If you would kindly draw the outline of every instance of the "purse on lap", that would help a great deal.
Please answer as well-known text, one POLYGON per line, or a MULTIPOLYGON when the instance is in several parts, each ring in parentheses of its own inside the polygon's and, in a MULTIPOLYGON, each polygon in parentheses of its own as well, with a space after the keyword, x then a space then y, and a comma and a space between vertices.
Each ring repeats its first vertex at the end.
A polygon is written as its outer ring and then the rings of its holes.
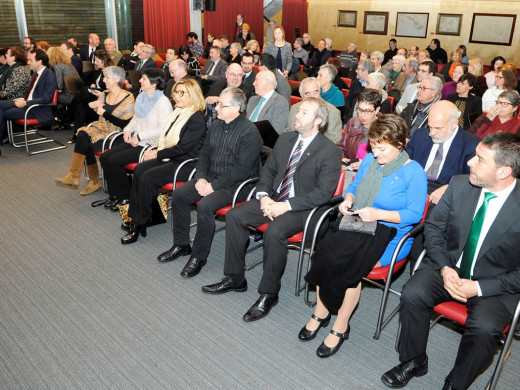
POLYGON ((344 215, 340 221, 339 230, 353 232, 365 233, 366 234, 375 235, 377 225, 377 221, 368 222, 364 222, 359 216, 355 215, 344 215))

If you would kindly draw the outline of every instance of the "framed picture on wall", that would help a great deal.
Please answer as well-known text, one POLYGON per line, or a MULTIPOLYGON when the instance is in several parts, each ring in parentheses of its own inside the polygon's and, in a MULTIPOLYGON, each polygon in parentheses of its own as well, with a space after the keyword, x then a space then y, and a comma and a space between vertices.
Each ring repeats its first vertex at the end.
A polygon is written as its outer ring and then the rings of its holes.
POLYGON ((498 14, 474 13, 473 17, 469 42, 474 43, 502 45, 511 46, 516 20, 516 14, 498 14))
POLYGON ((437 35, 447 35, 460 36, 461 25, 463 14, 450 14, 440 13, 438 16, 436 32, 437 35))
POLYGON ((388 12, 378 12, 364 11, 364 21, 363 34, 370 34, 387 35, 388 22, 389 14, 388 12))
POLYGON ((409 37, 426 38, 429 18, 429 13, 420 13, 398 12, 396 22, 396 29, 395 36, 405 37, 409 37))
POLYGON ((339 10, 338 13, 338 24, 337 22, 338 27, 356 27, 357 23, 357 11, 341 10, 339 10))

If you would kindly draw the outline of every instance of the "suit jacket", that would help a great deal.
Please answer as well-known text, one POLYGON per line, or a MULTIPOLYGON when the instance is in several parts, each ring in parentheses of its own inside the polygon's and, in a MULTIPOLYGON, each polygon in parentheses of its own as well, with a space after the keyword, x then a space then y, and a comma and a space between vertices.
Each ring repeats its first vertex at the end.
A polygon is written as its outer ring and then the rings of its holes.
POLYGON ((74 55, 70 58, 71 62, 71 63, 78 72, 78 73, 81 77, 82 74, 83 66, 81 59, 78 56, 74 55))
MULTIPOLYGON (((467 162, 475 155, 476 147, 480 141, 480 139, 464 130, 459 127, 457 133, 452 142, 442 168, 437 179, 433 182, 443 185, 448 184, 453 176, 463 174, 469 174, 469 169, 467 162)), ((415 131, 407 145, 406 150, 410 158, 418 162, 424 169, 434 143, 429 135, 429 128, 423 128, 415 131)))
MULTIPOLYGON (((157 68, 157 64, 155 62, 152 58, 148 58, 143 64, 139 70, 142 71, 148 68, 157 68)), ((135 69, 137 69, 139 62, 139 60, 136 64, 135 69)))
MULTIPOLYGON (((464 129, 470 129, 472 122, 470 116, 473 118, 473 122, 477 118, 482 114, 482 101, 481 97, 469 94, 466 102, 466 106, 463 114, 464 116, 464 129)), ((454 103, 457 100, 458 96, 455 92, 455 94, 449 94, 446 100, 450 101, 454 103)))
MULTIPOLYGON (((390 92, 389 91, 389 96, 393 96, 396 100, 397 103, 407 88, 406 82, 407 80, 407 76, 403 73, 405 72, 401 72, 398 76, 396 81, 393 86, 390 92)), ((415 75, 413 79, 409 85, 419 82, 417 80, 417 75, 415 75)))
MULTIPOLYGON (((295 196, 289 199, 292 211, 309 210, 317 206, 325 205, 331 198, 337 185, 341 169, 341 153, 340 149, 319 132, 315 138, 305 150, 298 163, 293 178, 294 192, 295 196)), ((258 193, 263 192, 271 196, 275 194, 283 179, 294 146, 299 136, 295 131, 280 135, 260 174, 256 189, 258 193)))
MULTIPOLYGON (((286 127, 289 114, 289 104, 286 99, 277 93, 275 91, 267 102, 263 106, 258 116, 257 121, 261 121, 265 120, 269 121, 278 134, 282 133, 286 127)), ((256 95, 251 97, 247 106, 246 117, 250 118, 259 103, 261 96, 256 95)))
MULTIPOLYGON (((90 50, 90 46, 88 44, 87 46, 81 47, 80 50, 80 57, 81 61, 88 61, 93 62, 89 55, 90 50)), ((99 47, 98 45, 93 51, 101 49, 100 45, 99 47)))
POLYGON ((358 96, 365 88, 357 78, 356 78, 352 81, 349 93, 345 99, 345 102, 344 115, 348 115, 348 114, 353 107, 356 101, 358 96))
POLYGON ((249 100, 254 94, 254 89, 253 82, 255 81, 257 73, 253 70, 252 70, 249 76, 249 77, 244 78, 242 82, 242 89, 246 95, 246 99, 249 100))
MULTIPOLYGON (((27 102, 27 108, 36 104, 47 104, 52 102, 53 95, 58 88, 56 77, 54 73, 49 68, 45 68, 36 85, 33 92, 32 99, 27 102)), ((48 124, 53 122, 54 117, 52 107, 36 107, 29 112, 42 124, 48 124)), ((35 75, 32 76, 34 79, 35 75)))
POLYGON ((136 65, 139 60, 139 59, 138 55, 128 54, 124 54, 121 59, 119 65, 125 69, 126 71, 130 70, 134 70, 136 65))
MULTIPOLYGON (((214 82, 220 79, 225 79, 225 71, 227 70, 228 64, 223 58, 221 58, 216 65, 216 67, 212 75, 207 77, 207 81, 210 82, 214 82)), ((205 67, 201 72, 201 75, 206 75, 209 73, 210 69, 214 63, 212 60, 208 60, 208 61, 205 67)))
MULTIPOLYGON (((515 180, 517 184, 499 212, 484 240, 477 256, 472 279, 478 281, 482 292, 482 296, 502 296, 509 308, 514 307, 519 300, 520 286, 520 229, 520 180, 515 180)), ((437 271, 446 266, 455 268, 467 240, 479 197, 482 189, 471 185, 467 175, 453 177, 447 190, 431 214, 425 225, 425 245, 430 261, 426 263, 437 271)))

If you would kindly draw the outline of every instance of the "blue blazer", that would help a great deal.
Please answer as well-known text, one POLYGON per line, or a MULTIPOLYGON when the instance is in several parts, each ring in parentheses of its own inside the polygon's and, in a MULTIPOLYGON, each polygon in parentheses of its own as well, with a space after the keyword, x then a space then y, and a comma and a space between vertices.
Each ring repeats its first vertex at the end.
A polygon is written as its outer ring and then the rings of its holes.
MULTIPOLYGON (((476 147, 480 141, 478 137, 464 130, 459 127, 456 135, 453 140, 440 173, 435 182, 441 185, 448 184, 452 177, 461 174, 469 174, 469 168, 467 163, 475 154, 476 147)), ((428 128, 422 128, 416 130, 407 145, 406 150, 412 160, 417 161, 424 169, 434 142, 430 138, 428 128)))
MULTIPOLYGON (((32 98, 31 100, 27 101, 27 108, 35 104, 46 104, 51 103, 54 93, 58 88, 56 77, 54 73, 49 68, 45 68, 38 81, 35 87, 32 98)), ((36 107, 30 111, 31 117, 37 118, 40 124, 49 124, 53 122, 54 115, 53 114, 52 107, 36 107)), ((32 76, 34 79, 35 75, 32 76)))

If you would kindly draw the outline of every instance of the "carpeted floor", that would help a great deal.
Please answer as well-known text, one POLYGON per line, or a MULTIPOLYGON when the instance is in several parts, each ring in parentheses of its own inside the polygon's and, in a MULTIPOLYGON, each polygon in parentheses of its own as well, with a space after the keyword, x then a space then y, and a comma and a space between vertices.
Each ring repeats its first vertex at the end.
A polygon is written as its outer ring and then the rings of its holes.
MULTIPOLYGON (((319 359, 314 352, 326 335, 323 329, 315 340, 302 344, 296 336, 313 312, 300 297, 294 297, 296 253, 291 250, 278 304, 267 318, 253 323, 244 323, 241 317, 255 301, 262 268, 258 267, 247 273, 249 288, 248 292, 209 296, 201 293, 200 286, 218 281, 222 275, 225 231, 215 234, 209 263, 198 276, 187 281, 178 275, 188 258, 165 264, 156 262, 156 255, 172 246, 172 236, 169 224, 151 227, 147 237, 132 245, 122 246, 119 240, 124 233, 119 227, 121 220, 115 212, 89 206, 92 201, 103 197, 102 191, 83 198, 77 191, 55 187, 53 178, 64 176, 68 169, 73 148, 29 157, 23 150, 4 145, 0 159, 1 244, 0 249, 0 389, 378 389, 387 389, 380 381, 381 374, 398 363, 394 346, 398 320, 393 320, 377 341, 373 339, 380 290, 364 287, 360 304, 351 322, 352 329, 350 338, 336 355, 328 359, 319 359)), ((446 325, 437 325, 431 333, 428 351, 430 358, 429 374, 411 381, 407 389, 440 389, 453 363, 460 335, 446 325)), ((518 341, 514 342, 512 354, 500 379, 499 389, 518 389, 520 355, 518 341)), ((473 384, 472 389, 483 389, 492 373, 488 369, 473 384)), ((249 262, 262 254, 258 251, 248 256, 249 262)), ((64 132, 56 136, 67 140, 71 134, 64 132)), ((398 281, 400 285, 406 280, 407 270, 398 281)), ((395 304, 398 300, 391 296, 390 303, 395 304)), ((83 177, 80 188, 87 184, 83 177)))

